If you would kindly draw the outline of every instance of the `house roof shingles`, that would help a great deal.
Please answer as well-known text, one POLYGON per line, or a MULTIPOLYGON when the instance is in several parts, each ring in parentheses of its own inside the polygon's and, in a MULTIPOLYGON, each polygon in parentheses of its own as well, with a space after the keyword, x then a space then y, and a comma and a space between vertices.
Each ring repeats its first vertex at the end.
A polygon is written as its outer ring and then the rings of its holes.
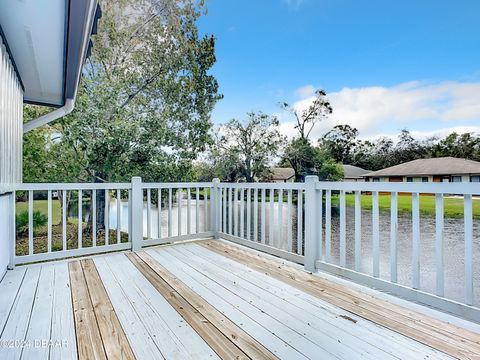
POLYGON ((345 165, 344 163, 343 167, 344 171, 344 178, 361 178, 365 176, 367 174, 371 172, 370 170, 366 170, 362 168, 356 166, 350 165, 345 165))
POLYGON ((470 160, 451 157, 439 158, 421 159, 415 160, 387 168, 380 170, 368 173, 364 176, 370 177, 391 176, 411 176, 434 175, 461 175, 480 174, 480 162, 470 160))
POLYGON ((270 171, 271 174, 270 177, 273 180, 287 180, 295 176, 295 171, 291 168, 271 168, 270 171))

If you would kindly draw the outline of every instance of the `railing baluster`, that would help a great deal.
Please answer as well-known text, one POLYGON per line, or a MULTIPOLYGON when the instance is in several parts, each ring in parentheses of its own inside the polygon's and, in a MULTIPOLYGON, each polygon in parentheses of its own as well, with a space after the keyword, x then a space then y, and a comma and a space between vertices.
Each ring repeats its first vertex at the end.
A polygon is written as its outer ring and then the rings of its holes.
POLYGON ((274 201, 275 193, 274 189, 270 189, 269 192, 269 232, 268 243, 270 246, 274 246, 273 240, 274 224, 274 201))
POLYGON ((47 233, 47 251, 49 254, 52 250, 52 190, 48 190, 47 195, 47 213, 48 223, 47 228, 48 226, 47 233))
POLYGON ((327 263, 331 263, 331 218, 332 220, 331 213, 331 190, 327 188, 326 193, 326 197, 325 224, 325 258, 327 263))
POLYGON ((355 269, 357 272, 361 272, 361 245, 362 241, 361 226, 361 215, 362 217, 361 208, 361 191, 355 191, 355 269))
POLYGON ((209 225, 208 227, 209 222, 208 215, 208 191, 212 191, 208 189, 210 188, 203 188, 204 194, 204 230, 205 232, 209 230, 209 225))
POLYGON ((83 197, 82 190, 78 190, 78 238, 77 236, 78 244, 77 243, 78 247, 80 250, 83 246, 83 197))
POLYGON ((317 218, 317 223, 313 225, 317 227, 318 234, 318 238, 316 239, 318 242, 317 250, 316 259, 321 260, 323 259, 323 189, 320 189, 315 191, 316 197, 317 197, 315 202, 317 218))
POLYGON ((157 231, 158 235, 157 238, 160 239, 162 238, 162 192, 161 188, 158 188, 157 191, 157 231))
POLYGON ((419 203, 419 193, 412 193, 412 273, 412 287, 415 289, 419 289, 420 285, 420 226, 419 203))
POLYGON ((67 250, 67 192, 66 190, 62 190, 62 249, 63 251, 67 250))
POLYGON ((33 255, 33 191, 29 189, 28 196, 28 243, 29 255, 33 255))
POLYGON ((244 234, 245 225, 244 227, 245 221, 245 205, 244 201, 245 197, 244 198, 245 192, 243 188, 242 187, 240 194, 240 237, 243 238, 245 237, 245 232, 244 234))
POLYGON ((287 251, 292 252, 293 252, 292 228, 292 190, 290 189, 288 190, 287 207, 287 251))
POLYGON ((168 191, 168 236, 169 238, 172 237, 172 228, 173 224, 172 217, 172 188, 169 188, 168 191))
POLYGON ((301 190, 297 190, 297 254, 302 255, 303 253, 303 190, 299 189, 301 190))
POLYGON ((472 216, 472 194, 464 194, 464 223, 465 231, 464 229, 465 252, 465 303, 468 305, 473 305, 473 242, 472 233, 473 229, 472 216))
POLYGON ((436 205, 435 209, 436 217, 435 245, 436 259, 436 295, 443 297, 444 295, 444 251, 443 240, 444 218, 444 210, 443 193, 437 193, 435 197, 436 197, 436 205))
POLYGON ((397 239, 398 217, 398 192, 391 192, 390 229, 390 273, 391 281, 395 283, 397 282, 397 252, 398 254, 397 245, 397 239))
POLYGON ((340 212, 340 266, 342 267, 346 267, 346 212, 345 195, 345 191, 341 189, 340 194, 340 204, 339 208, 340 212))
POLYGON ((266 189, 263 188, 261 191, 261 242, 262 244, 266 244, 266 189))
POLYGON ((228 234, 233 235, 233 198, 232 194, 233 190, 231 187, 228 190, 228 234))
POLYGON ((373 277, 379 277, 380 268, 379 263, 379 256, 380 258, 379 249, 379 207, 378 200, 379 196, 378 191, 372 191, 372 232, 373 254, 373 277))
POLYGON ((149 187, 147 190, 147 238, 149 239, 153 238, 151 236, 151 190, 149 187))
POLYGON ((223 233, 227 233, 227 206, 228 194, 228 190, 227 188, 223 188, 223 194, 222 198, 223 204, 223 224, 222 229, 223 233))
POLYGON ((97 216, 96 211, 97 213, 96 200, 97 190, 93 188, 92 193, 92 202, 91 206, 92 216, 92 246, 95 247, 97 246, 97 216))
POLYGON ((196 233, 200 233, 200 229, 199 224, 200 226, 199 208, 199 198, 200 200, 199 193, 199 189, 200 188, 196 187, 195 192, 196 192, 195 199, 195 227, 196 233))
POLYGON ((178 225, 178 231, 177 235, 180 236, 182 233, 182 190, 184 189, 178 188, 177 191, 177 205, 178 225))
MULTIPOLYGON (((116 194, 117 200, 116 204, 117 208, 117 243, 120 244, 121 240, 121 196, 121 192, 118 188, 116 194)), ((143 215, 142 218, 143 220, 143 215)))
POLYGON ((247 223, 246 230, 246 239, 250 240, 252 239, 251 234, 251 190, 249 187, 247 190, 247 202, 246 206, 247 208, 246 219, 247 223))
POLYGON ((107 189, 105 189, 105 209, 104 214, 105 234, 105 245, 109 245, 109 210, 110 206, 109 194, 109 190, 107 189))
POLYGON ((254 220, 253 227, 254 241, 257 242, 259 241, 259 237, 258 216, 258 189, 253 189, 254 195, 254 220))
POLYGON ((277 244, 276 246, 281 249, 283 249, 284 245, 283 236, 283 190, 279 188, 278 193, 278 207, 277 211, 278 211, 277 217, 278 225, 277 224, 278 232, 278 239, 277 244))
POLYGON ((191 203, 190 199, 191 195, 191 190, 189 186, 187 189, 187 234, 191 235, 191 203))
POLYGON ((234 219, 233 223, 234 229, 234 235, 237 236, 238 236, 239 231, 239 221, 238 217, 239 213, 238 208, 238 189, 235 188, 233 191, 234 197, 234 209, 233 213, 234 219))

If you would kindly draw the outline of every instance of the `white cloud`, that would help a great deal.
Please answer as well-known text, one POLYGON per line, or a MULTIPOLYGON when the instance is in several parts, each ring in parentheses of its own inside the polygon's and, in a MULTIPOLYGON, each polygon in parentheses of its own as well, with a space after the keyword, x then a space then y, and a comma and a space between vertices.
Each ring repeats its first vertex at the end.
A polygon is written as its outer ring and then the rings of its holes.
POLYGON ((307 85, 305 86, 300 88, 295 91, 296 96, 301 99, 309 98, 310 97, 314 96, 314 95, 316 88, 312 85, 307 85))
MULTIPOLYGON (((317 126, 312 134, 312 138, 317 138, 334 126, 340 124, 348 124, 358 129, 361 137, 372 137, 384 133, 396 134, 400 128, 408 128, 421 137, 427 134, 439 134, 444 135, 450 131, 480 131, 480 126, 468 126, 462 123, 480 119, 480 82, 453 82, 430 83, 415 81, 388 87, 377 86, 358 88, 344 88, 337 92, 327 94, 333 106, 333 113, 328 120, 324 121, 317 126), (416 131, 415 127, 424 129, 430 127, 430 131, 416 131)), ((297 90, 296 94, 302 98, 293 105, 296 109, 301 110, 306 109, 313 99, 313 94, 305 98, 301 97, 311 90, 311 84, 297 90)), ((282 124, 282 130, 289 136, 294 134, 292 119, 290 118, 282 124)))

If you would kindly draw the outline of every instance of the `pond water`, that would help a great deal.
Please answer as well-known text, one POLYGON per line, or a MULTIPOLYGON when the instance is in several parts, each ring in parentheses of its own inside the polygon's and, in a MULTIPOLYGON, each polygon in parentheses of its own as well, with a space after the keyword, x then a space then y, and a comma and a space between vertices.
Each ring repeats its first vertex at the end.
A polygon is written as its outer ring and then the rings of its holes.
MULTIPOLYGON (((463 219, 446 218, 444 226, 445 297, 460 301, 464 301, 464 248, 463 219)), ((435 218, 422 215, 420 226, 421 233, 420 268, 420 289, 435 294, 436 278, 435 249, 435 218)), ((398 252, 398 282, 403 285, 412 286, 412 223, 410 214, 399 214, 397 242, 398 252)), ((288 210, 287 205, 283 204, 280 225, 278 203, 274 203, 273 212, 272 243, 270 243, 269 234, 270 205, 267 201, 265 208, 266 218, 266 227, 265 232, 267 243, 283 249, 287 244, 288 210)), ((390 213, 386 211, 380 211, 380 278, 390 280, 390 213)), ((371 275, 373 266, 372 249, 372 221, 371 210, 362 210, 362 246, 361 250, 362 258, 361 271, 371 275)), ((473 225, 474 243, 473 247, 474 271, 474 304, 480 307, 480 224, 479 220, 474 220, 473 225)), ((354 208, 346 206, 346 259, 348 268, 354 269, 354 208)), ((182 234, 187 234, 187 201, 183 199, 180 207, 175 202, 172 207, 172 236, 176 236, 178 232, 178 214, 180 209, 182 216, 182 234)), ((332 211, 332 263, 339 264, 339 216, 338 209, 334 207, 332 211)), ((209 223, 209 204, 205 212, 205 204, 202 199, 199 203, 199 232, 206 231, 205 218, 209 223)), ((158 212, 156 206, 152 204, 151 211, 151 238, 158 238, 158 212)), ((128 202, 121 202, 120 211, 121 227, 122 231, 128 231, 128 202)), ((292 211, 292 226, 293 252, 297 249, 297 208, 293 204, 292 211)), ((161 217, 161 229, 162 237, 168 237, 168 212, 166 208, 162 208, 161 217)), ((116 202, 113 198, 110 205, 110 228, 117 228, 117 209, 116 202)), ((192 234, 196 232, 196 203, 192 198, 190 221, 192 234)), ((258 239, 261 239, 261 208, 259 203, 258 214, 258 239)), ((145 203, 144 208, 144 236, 147 236, 147 212, 145 203)), ((251 211, 252 216, 251 223, 252 238, 255 230, 253 223, 253 203, 251 211)), ((310 225, 305 223, 303 228, 310 225)), ((246 224, 244 230, 246 235, 246 224)))

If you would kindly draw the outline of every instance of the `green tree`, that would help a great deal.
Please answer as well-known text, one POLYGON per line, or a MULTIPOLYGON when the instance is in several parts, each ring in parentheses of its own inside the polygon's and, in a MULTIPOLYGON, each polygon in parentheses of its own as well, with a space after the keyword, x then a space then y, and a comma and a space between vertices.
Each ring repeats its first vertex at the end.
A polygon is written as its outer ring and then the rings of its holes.
POLYGON ((226 123, 221 129, 223 133, 212 155, 212 159, 218 165, 225 168, 227 172, 224 176, 229 177, 231 182, 239 172, 246 182, 252 182, 263 174, 268 166, 274 159, 280 155, 279 152, 286 139, 279 132, 279 122, 276 117, 265 114, 261 112, 257 113, 252 112, 247 114, 247 119, 244 121, 233 119, 226 123))
POLYGON ((352 156, 357 142, 358 130, 348 125, 338 125, 333 127, 333 129, 326 133, 323 137, 319 139, 319 146, 329 153, 335 161, 346 164, 350 164, 352 161, 352 156))

